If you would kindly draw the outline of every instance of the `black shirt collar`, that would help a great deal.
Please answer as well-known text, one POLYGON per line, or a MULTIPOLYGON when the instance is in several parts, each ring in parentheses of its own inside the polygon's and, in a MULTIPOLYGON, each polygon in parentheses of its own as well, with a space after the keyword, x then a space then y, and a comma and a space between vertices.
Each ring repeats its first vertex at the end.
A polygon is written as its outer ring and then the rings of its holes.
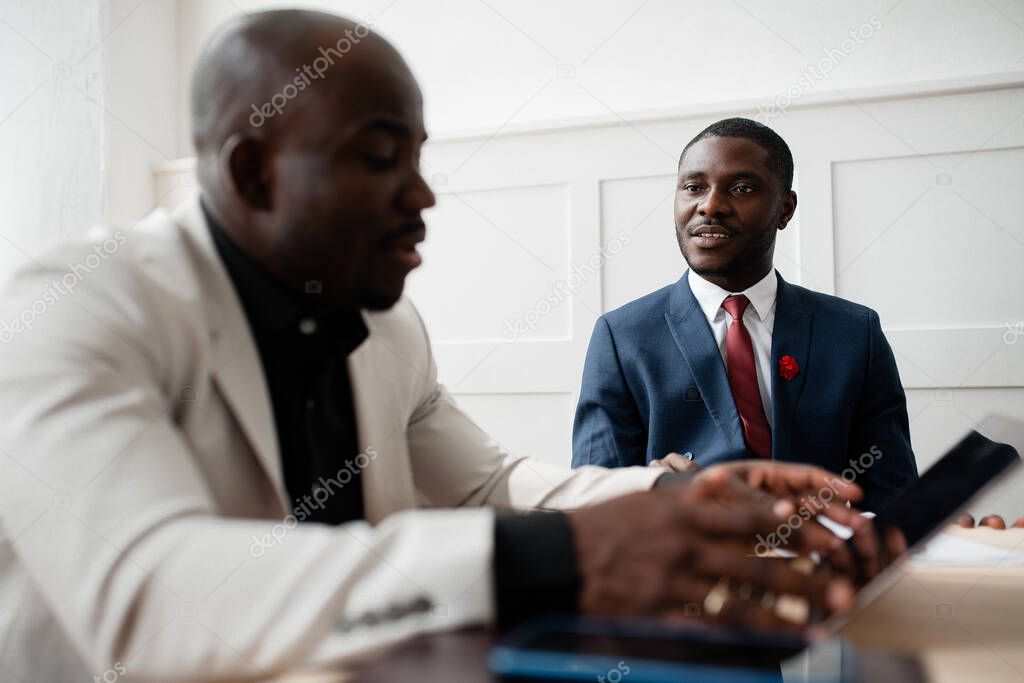
POLYGON ((320 292, 298 293, 286 289, 255 263, 224 231, 213 218, 204 203, 200 203, 216 248, 242 303, 247 318, 258 343, 265 338, 299 333, 302 322, 312 320, 317 329, 346 354, 351 353, 368 337, 369 332, 359 311, 337 310, 326 312, 318 309, 320 292))

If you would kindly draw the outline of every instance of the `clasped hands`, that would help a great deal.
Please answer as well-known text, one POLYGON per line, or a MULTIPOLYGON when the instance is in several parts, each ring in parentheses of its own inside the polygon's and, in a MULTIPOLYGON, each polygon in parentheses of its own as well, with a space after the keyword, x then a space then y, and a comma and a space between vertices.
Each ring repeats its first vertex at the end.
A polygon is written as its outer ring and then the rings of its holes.
POLYGON ((812 613, 824 616, 849 611, 855 605, 855 584, 874 578, 893 558, 907 551, 901 533, 888 529, 883 542, 877 537, 872 522, 846 503, 854 504, 864 496, 860 487, 818 467, 762 461, 742 461, 701 468, 684 467, 694 475, 679 486, 659 487, 577 510, 569 515, 581 579, 580 611, 596 615, 667 618, 671 620, 706 619, 753 628, 815 633, 808 617, 812 613), (815 520, 819 514, 853 530, 849 545, 815 520), (797 558, 781 559, 768 549, 791 551, 797 558), (820 562, 807 559, 814 553, 820 562))

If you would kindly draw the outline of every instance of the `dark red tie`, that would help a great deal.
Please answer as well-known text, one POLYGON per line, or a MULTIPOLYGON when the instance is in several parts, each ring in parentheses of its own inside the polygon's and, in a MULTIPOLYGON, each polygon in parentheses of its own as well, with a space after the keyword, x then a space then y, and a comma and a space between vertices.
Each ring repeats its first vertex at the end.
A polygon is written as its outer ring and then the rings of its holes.
POLYGON ((744 312, 749 304, 748 297, 741 295, 735 295, 725 298, 722 306, 733 319, 728 329, 726 339, 726 361, 729 380, 735 402, 742 424, 746 443, 750 451, 758 457, 771 458, 771 434, 765 415, 758 385, 756 367, 751 338, 742 321, 744 312))

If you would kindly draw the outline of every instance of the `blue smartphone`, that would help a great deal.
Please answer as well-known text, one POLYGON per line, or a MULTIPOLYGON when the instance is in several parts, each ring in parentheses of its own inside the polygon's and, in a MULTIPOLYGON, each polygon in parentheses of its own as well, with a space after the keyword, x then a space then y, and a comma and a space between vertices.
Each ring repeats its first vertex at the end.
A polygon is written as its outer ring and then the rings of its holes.
MULTIPOLYGON (((808 672, 808 663, 799 657, 810 645, 802 638, 706 626, 670 626, 661 622, 565 617, 546 619, 526 624, 502 640, 491 652, 489 663, 491 670, 500 675, 555 680, 642 683, 717 683, 726 681, 740 683, 778 683, 795 680, 828 683, 848 680, 841 673, 848 659, 838 655, 830 657, 827 664, 816 663, 814 670, 822 672, 809 677, 792 677, 787 672, 787 667, 801 674, 808 672)), ((838 640, 830 648, 839 648, 838 640)))

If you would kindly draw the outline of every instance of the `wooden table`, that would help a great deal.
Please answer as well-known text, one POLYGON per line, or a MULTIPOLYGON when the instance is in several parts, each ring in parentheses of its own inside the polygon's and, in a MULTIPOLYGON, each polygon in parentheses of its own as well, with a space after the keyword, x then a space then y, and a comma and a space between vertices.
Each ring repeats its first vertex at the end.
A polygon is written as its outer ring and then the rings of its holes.
MULTIPOLYGON (((928 568, 907 566, 902 568, 899 580, 844 628, 841 634, 859 647, 882 654, 907 654, 919 658, 928 680, 943 683, 1024 682, 1024 565, 1013 566, 928 568)), ((494 636, 490 631, 481 629, 420 638, 397 647, 392 654, 354 679, 360 683, 384 683, 414 681, 418 683, 487 683, 495 680, 485 667, 486 654, 494 636)), ((1001 531, 986 529, 964 530, 950 527, 948 534, 1024 554, 1024 528, 1001 531)), ((301 674, 280 679, 278 683, 334 683, 345 678, 340 672, 301 674)), ((901 680, 891 672, 879 670, 869 681, 901 680)))
MULTIPOLYGON (((910 566, 902 570, 900 580, 845 628, 842 634, 859 646, 887 652, 912 653, 920 657, 929 679, 941 683, 1002 681, 1024 683, 1024 565, 1011 566, 927 568, 910 566)), ((958 537, 1024 554, 1024 529, 996 530, 951 528, 946 532, 958 537)))

